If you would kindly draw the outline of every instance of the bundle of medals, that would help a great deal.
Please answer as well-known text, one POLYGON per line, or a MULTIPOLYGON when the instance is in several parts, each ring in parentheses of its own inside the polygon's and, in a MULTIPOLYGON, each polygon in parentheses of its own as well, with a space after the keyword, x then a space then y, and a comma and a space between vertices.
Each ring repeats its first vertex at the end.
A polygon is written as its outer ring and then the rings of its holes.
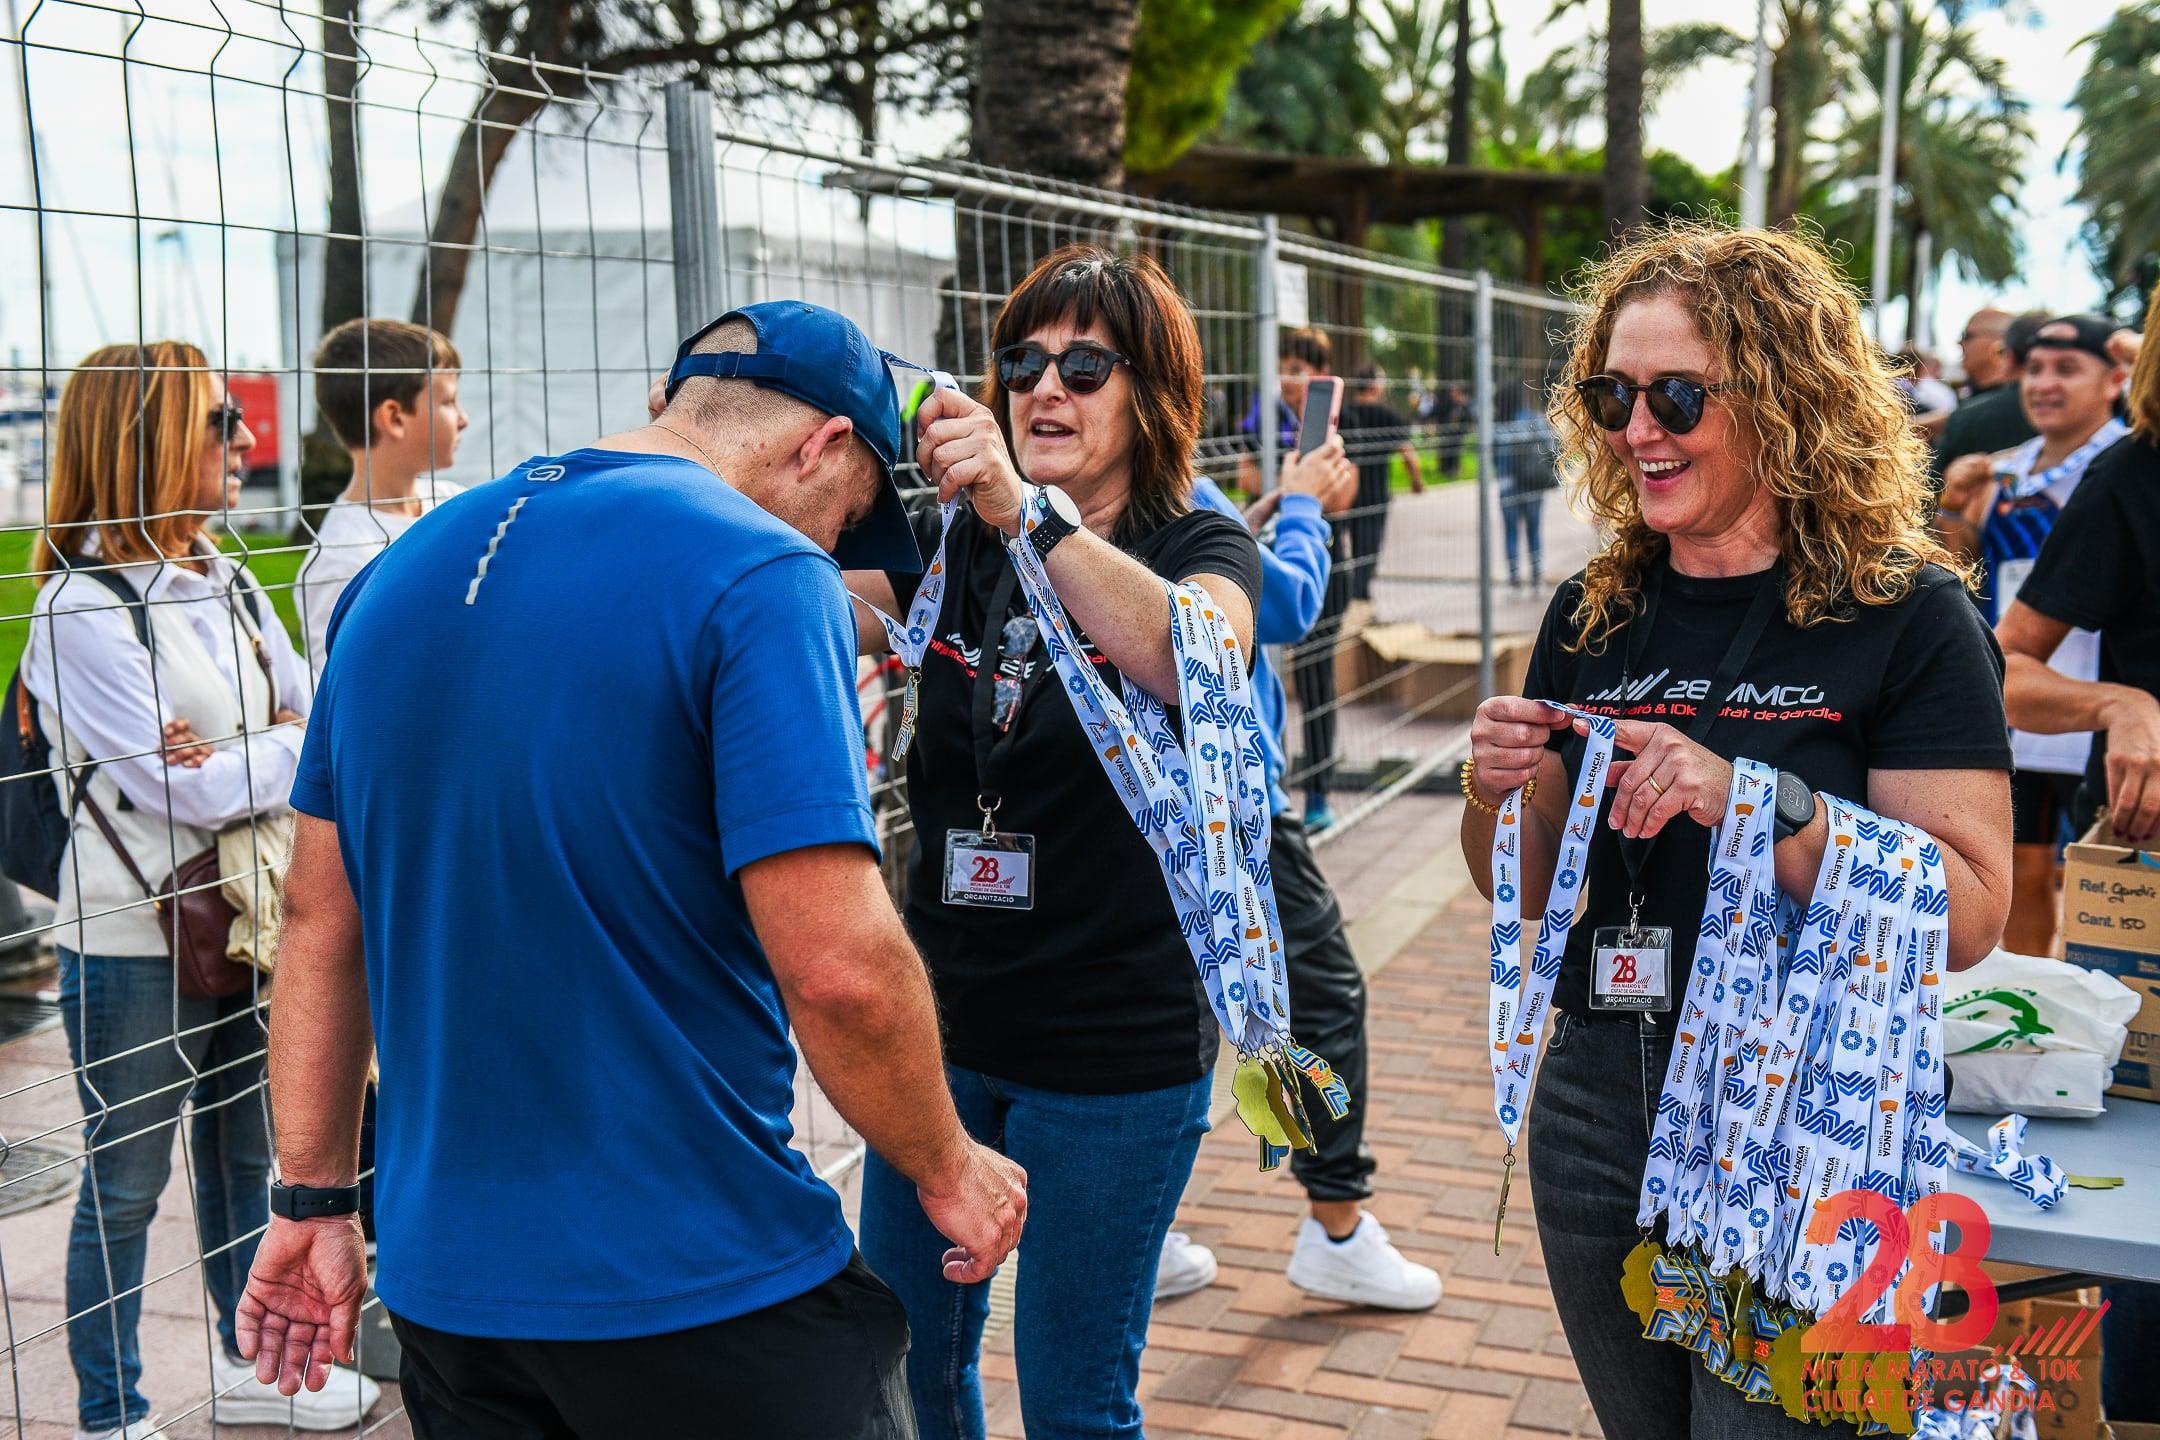
MULTIPOLYGON (((1939 848, 1926 834, 1832 797, 1828 839, 1814 893, 1804 908, 1779 902, 1772 857, 1774 769, 1737 759, 1726 814, 1712 836, 1710 877, 1696 955, 1673 1018, 1674 1044, 1646 1161, 1637 1216, 1645 1241, 1628 1260, 1622 1288, 1651 1337, 1697 1350, 1706 1368, 1760 1402, 1780 1404, 1797 1419, 1856 1421, 1865 1432, 1911 1429, 1903 1381, 1910 1357, 1802 1355, 1802 1333, 1862 1280, 1883 1241, 1872 1222, 1856 1219, 1808 1232, 1819 1207, 1848 1190, 1872 1191, 1900 1210, 1943 1189, 1954 1147, 1945 1119, 1939 983, 1947 936, 1948 898, 1939 848)), ((1589 736, 1534 957, 1517 996, 1520 793, 1503 802, 1495 839, 1492 986, 1495 1105, 1512 1156, 1545 1015, 1579 891, 1615 731, 1611 719, 1558 706, 1588 723, 1589 736)), ((1879 1297, 1860 1319, 1890 1322, 1895 1287, 1869 1286, 1879 1297)), ((1882 1256, 1893 1277, 1903 1270, 1901 1257, 1882 1256)))
MULTIPOLYGON (((1272 820, 1253 690, 1244 649, 1204 589, 1165 581, 1177 669, 1182 745, 1161 702, 1126 678, 1115 696, 1083 653, 1028 534, 1044 511, 1038 487, 1026 485, 1023 532, 1005 542, 1046 651, 1112 785, 1160 861, 1181 929, 1218 1022, 1240 1057, 1232 1082, 1239 1116, 1260 1142, 1260 1169, 1275 1169, 1292 1148, 1315 1148, 1299 1081, 1309 1082, 1333 1119, 1348 1115, 1349 1091, 1328 1064, 1291 1037, 1283 955, 1268 862, 1272 820)), ((903 758, 914 731, 920 665, 946 589, 945 542, 960 500, 943 505, 940 542, 911 602, 906 624, 878 612, 894 652, 909 669, 895 759, 903 758)), ((987 811, 979 846, 987 854, 1033 841, 999 832, 987 811)))

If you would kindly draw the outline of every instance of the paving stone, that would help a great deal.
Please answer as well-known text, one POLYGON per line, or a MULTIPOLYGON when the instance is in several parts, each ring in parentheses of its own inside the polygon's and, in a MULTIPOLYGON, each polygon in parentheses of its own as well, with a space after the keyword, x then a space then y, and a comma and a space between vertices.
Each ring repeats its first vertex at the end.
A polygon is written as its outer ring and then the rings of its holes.
POLYGON ((1587 1397, 1579 1382, 1532 1379, 1527 1385, 1513 1413, 1513 1420, 1518 1425, 1566 1434, 1575 1434, 1578 1421, 1587 1407, 1587 1397))

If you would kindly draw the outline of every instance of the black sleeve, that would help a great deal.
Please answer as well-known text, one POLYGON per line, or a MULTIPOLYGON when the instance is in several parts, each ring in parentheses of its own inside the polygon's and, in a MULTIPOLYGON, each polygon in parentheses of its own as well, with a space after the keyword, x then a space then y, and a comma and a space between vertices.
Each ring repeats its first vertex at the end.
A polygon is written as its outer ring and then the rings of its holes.
POLYGON ((1869 769, 1901 770, 2013 768, 2002 690, 2004 659, 1992 633, 1952 573, 1931 564, 1917 579, 1921 593, 1904 605, 1904 627, 1891 651, 1866 738, 1869 769))
MULTIPOLYGON (((1522 693, 1525 697, 1542 700, 1569 699, 1569 672, 1575 655, 1563 648, 1575 635, 1571 617, 1580 601, 1582 585, 1580 575, 1559 586, 1550 600, 1528 662, 1522 693)), ((1568 729, 1554 730, 1545 748, 1559 752, 1573 733, 1568 729)))
POLYGON ((2122 607, 2144 594, 2138 552, 2138 527, 2123 506, 2121 490, 2126 483, 2152 483, 2156 477, 2135 464, 2140 455, 2152 454, 2126 439, 2095 459, 2068 504, 2061 511, 2016 598, 2054 621, 2100 632, 2123 622, 2122 607))
POLYGON ((1179 582, 1201 573, 1225 576, 1243 588, 1257 615, 1262 589, 1262 565, 1258 542, 1240 521, 1204 507, 1179 518, 1163 529, 1160 548, 1153 547, 1147 563, 1160 575, 1179 582))
MULTIPOLYGON (((940 538, 941 511, 934 494, 918 502, 910 517, 918 548, 926 566, 937 549, 940 538)), ((922 578, 922 572, 906 571, 887 571, 887 577, 896 598, 899 616, 904 617, 922 578)))

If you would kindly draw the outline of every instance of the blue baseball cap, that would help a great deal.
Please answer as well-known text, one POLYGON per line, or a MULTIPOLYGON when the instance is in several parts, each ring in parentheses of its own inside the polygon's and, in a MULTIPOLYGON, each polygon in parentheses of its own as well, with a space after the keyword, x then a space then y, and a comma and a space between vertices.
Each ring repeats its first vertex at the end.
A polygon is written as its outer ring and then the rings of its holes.
POLYGON ((832 554, 843 569, 920 572, 925 566, 893 474, 898 454, 901 426, 896 388, 884 356, 852 321, 837 312, 802 301, 770 301, 731 310, 682 343, 668 375, 664 393, 670 401, 684 380, 696 376, 744 379, 791 396, 827 414, 848 418, 882 465, 885 480, 868 519, 841 533, 832 554), (699 341, 733 318, 748 321, 757 336, 757 352, 691 353, 699 341))

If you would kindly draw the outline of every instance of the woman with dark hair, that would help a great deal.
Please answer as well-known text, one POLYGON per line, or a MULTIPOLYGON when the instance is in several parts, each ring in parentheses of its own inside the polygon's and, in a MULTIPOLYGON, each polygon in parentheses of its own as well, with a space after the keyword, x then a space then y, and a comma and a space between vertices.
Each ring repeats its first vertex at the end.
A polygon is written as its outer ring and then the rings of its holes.
MULTIPOLYGON (((919 411, 918 458, 944 500, 966 491, 928 574, 849 573, 849 588, 880 611, 909 616, 918 581, 945 586, 926 628, 907 781, 916 834, 904 914, 931 971, 947 1039, 947 1076, 964 1124, 1028 1171, 1031 1221, 1013 1322, 1022 1410, 1030 1437, 1138 1436, 1138 1364, 1168 1229, 1204 1132, 1218 1032, 1156 856, 1112 787, 1040 641, 1005 545, 1023 531, 1024 477, 1043 490, 1046 518, 1027 531, 1093 665, 1115 691, 1120 675, 1173 707, 1179 702, 1166 579, 1204 589, 1249 649, 1261 582, 1258 545, 1239 521, 1193 505, 1191 460, 1204 410, 1201 346, 1189 309, 1155 261, 1072 245, 1041 261, 997 316, 981 405, 952 389, 933 392, 919 411)), ((913 1186, 872 1155, 866 1163, 861 1230, 864 1257, 906 1302, 911 1326, 910 1383, 924 1440, 984 1433, 977 1360, 988 1304, 987 1284, 955 1285, 939 1277, 946 1244, 921 1213, 913 1186)), ((940 546, 940 506, 928 506, 918 525, 924 555, 940 546)), ((860 633, 866 653, 888 647, 884 625, 865 608, 860 633)))

